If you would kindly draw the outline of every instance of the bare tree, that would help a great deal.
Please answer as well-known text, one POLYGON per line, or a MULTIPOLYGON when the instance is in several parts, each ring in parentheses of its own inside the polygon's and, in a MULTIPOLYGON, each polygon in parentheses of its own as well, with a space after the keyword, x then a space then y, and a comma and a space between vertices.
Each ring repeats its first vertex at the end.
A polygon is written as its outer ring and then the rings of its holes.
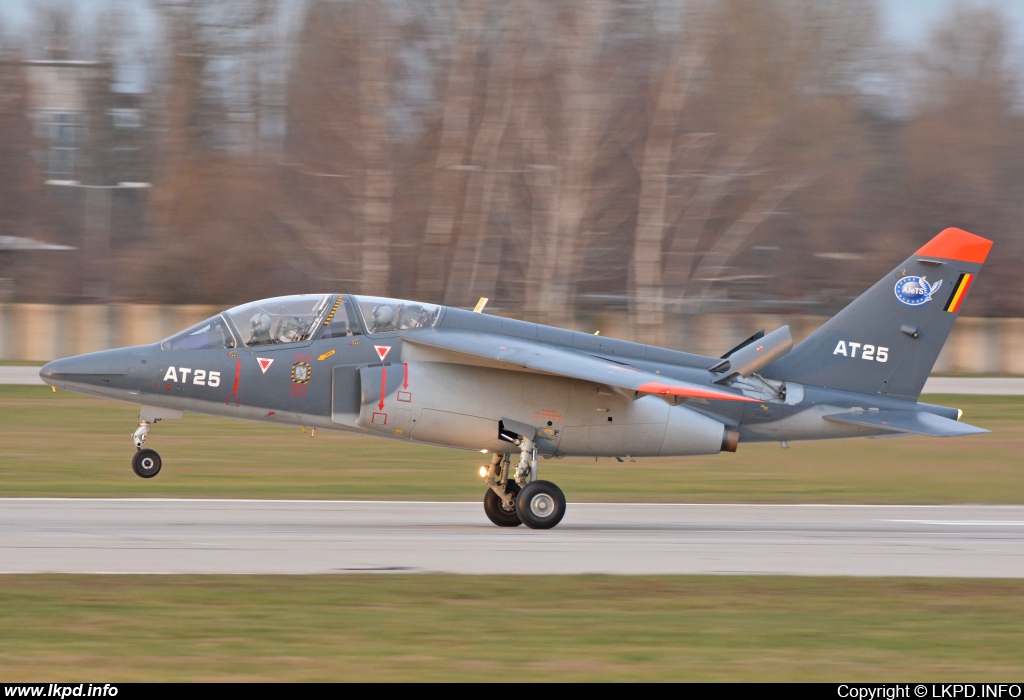
POLYGON ((485 4, 483 0, 469 0, 464 3, 456 3, 453 9, 453 34, 448 40, 449 54, 444 70, 445 80, 440 96, 441 105, 440 138, 430 184, 431 197, 423 242, 422 260, 417 272, 417 290, 424 300, 443 301, 447 285, 447 271, 453 243, 457 235, 456 225, 460 217, 466 178, 466 162, 476 81, 481 60, 482 44, 485 27, 485 4))
POLYGON ((845 14, 818 12, 813 22, 807 18, 807 3, 766 3, 738 1, 720 5, 691 7, 658 82, 640 168, 641 182, 637 229, 633 245, 631 291, 636 335, 650 342, 664 342, 665 311, 671 302, 675 308, 697 308, 737 254, 747 247, 763 223, 774 217, 791 197, 820 177, 829 160, 828 150, 802 144, 789 128, 801 113, 814 110, 849 77, 849 66, 873 35, 862 32, 844 50, 821 59, 833 67, 824 71, 808 69, 825 49, 811 38, 825 26, 834 31, 845 14), (684 298, 692 305, 679 306, 684 298))
POLYGON ((553 89, 559 108, 553 124, 536 123, 536 116, 544 113, 542 102, 550 99, 548 91, 541 95, 534 91, 532 100, 519 103, 528 107, 527 115, 516 115, 524 124, 523 132, 537 134, 543 138, 523 139, 534 146, 527 167, 534 168, 528 180, 531 185, 531 200, 537 212, 531 231, 525 293, 525 310, 554 323, 566 323, 571 314, 575 291, 573 282, 579 272, 580 258, 577 246, 585 239, 582 227, 591 191, 594 161, 600 147, 601 128, 607 123, 607 114, 601 107, 609 101, 597 74, 610 4, 604 0, 596 0, 564 11, 563 17, 548 18, 546 2, 534 11, 544 23, 544 43, 552 47, 554 71, 553 89))
POLYGON ((467 174, 461 218, 451 255, 451 266, 448 272, 444 300, 446 304, 463 305, 471 304, 477 297, 489 295, 499 271, 493 233, 490 229, 492 209, 507 180, 507 161, 502 162, 502 145, 509 127, 513 103, 514 77, 524 50, 524 21, 514 4, 499 14, 500 32, 497 46, 491 54, 483 88, 483 103, 479 125, 473 134, 468 163, 464 168, 467 174))
MULTIPOLYGON (((915 117, 903 133, 904 185, 910 199, 902 209, 906 227, 923 240, 937 229, 953 224, 983 235, 997 236, 1004 231, 1016 230, 1022 194, 1019 135, 1022 118, 1012 110, 1018 80, 1011 63, 1006 19, 996 8, 978 8, 959 4, 934 28, 926 49, 919 57, 922 79, 916 86, 915 117)), ((1018 275, 1016 260, 1024 250, 1018 236, 998 241, 1002 253, 991 260, 985 274, 995 282, 978 291, 1003 310, 1012 302, 1001 290, 1018 275)))

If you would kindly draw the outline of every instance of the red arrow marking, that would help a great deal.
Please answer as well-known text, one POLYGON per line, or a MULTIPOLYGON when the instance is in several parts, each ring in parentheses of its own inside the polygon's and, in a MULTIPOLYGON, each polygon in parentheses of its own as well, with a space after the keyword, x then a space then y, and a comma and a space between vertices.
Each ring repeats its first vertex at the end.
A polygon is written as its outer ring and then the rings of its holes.
POLYGON ((236 362, 236 368, 233 387, 232 394, 237 394, 242 360, 238 359, 236 362))
POLYGON ((403 363, 404 369, 403 385, 403 389, 408 389, 408 363, 403 363))
POLYGON ((384 405, 384 401, 386 389, 386 368, 382 367, 381 392, 380 396, 380 400, 378 406, 380 410, 383 410, 384 405))

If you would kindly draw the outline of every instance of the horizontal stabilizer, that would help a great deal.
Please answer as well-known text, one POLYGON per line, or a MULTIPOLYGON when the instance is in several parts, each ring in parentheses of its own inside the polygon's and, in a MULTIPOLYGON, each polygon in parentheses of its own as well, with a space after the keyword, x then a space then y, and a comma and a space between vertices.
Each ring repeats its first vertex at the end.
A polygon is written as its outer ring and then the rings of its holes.
POLYGON ((860 411, 835 414, 824 416, 825 420, 840 423, 859 425, 899 433, 917 434, 938 437, 951 437, 991 432, 990 431, 930 413, 922 411, 860 411))
POLYGON ((450 330, 417 330, 399 335, 404 342, 448 351, 490 361, 501 366, 511 366, 526 371, 550 374, 593 382, 632 392, 666 396, 747 402, 760 401, 725 389, 684 381, 637 369, 570 349, 560 348, 529 340, 481 332, 450 330))

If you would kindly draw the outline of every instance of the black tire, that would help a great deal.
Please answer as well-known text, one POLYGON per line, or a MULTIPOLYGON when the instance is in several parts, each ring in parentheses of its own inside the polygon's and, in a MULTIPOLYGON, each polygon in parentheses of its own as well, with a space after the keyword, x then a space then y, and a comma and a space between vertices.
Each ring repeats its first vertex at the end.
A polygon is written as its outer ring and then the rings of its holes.
POLYGON ((162 465, 162 461, 159 455, 156 451, 149 449, 143 449, 136 452, 132 460, 132 466, 133 470, 139 477, 146 478, 152 478, 158 474, 162 465))
POLYGON ((532 529, 550 529, 557 525, 563 518, 566 508, 566 503, 564 495, 560 488, 551 482, 539 480, 527 484, 516 499, 517 512, 521 521, 532 529))
MULTIPOLYGON (((485 513, 492 523, 500 527, 517 527, 522 523, 517 513, 516 506, 514 501, 512 510, 506 510, 502 501, 490 487, 484 495, 484 507, 485 513)), ((508 481, 505 486, 506 492, 510 492, 514 498, 518 496, 521 487, 514 481, 508 481)))

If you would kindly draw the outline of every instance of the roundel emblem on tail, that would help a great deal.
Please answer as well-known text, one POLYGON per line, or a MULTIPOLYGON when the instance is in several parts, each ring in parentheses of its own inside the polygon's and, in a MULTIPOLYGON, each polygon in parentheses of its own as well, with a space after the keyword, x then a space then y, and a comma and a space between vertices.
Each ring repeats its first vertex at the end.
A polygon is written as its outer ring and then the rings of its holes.
POLYGON ((931 300, 932 296, 942 286, 942 279, 932 286, 925 277, 907 276, 900 279, 895 286, 895 295, 901 303, 911 306, 921 306, 931 300))

